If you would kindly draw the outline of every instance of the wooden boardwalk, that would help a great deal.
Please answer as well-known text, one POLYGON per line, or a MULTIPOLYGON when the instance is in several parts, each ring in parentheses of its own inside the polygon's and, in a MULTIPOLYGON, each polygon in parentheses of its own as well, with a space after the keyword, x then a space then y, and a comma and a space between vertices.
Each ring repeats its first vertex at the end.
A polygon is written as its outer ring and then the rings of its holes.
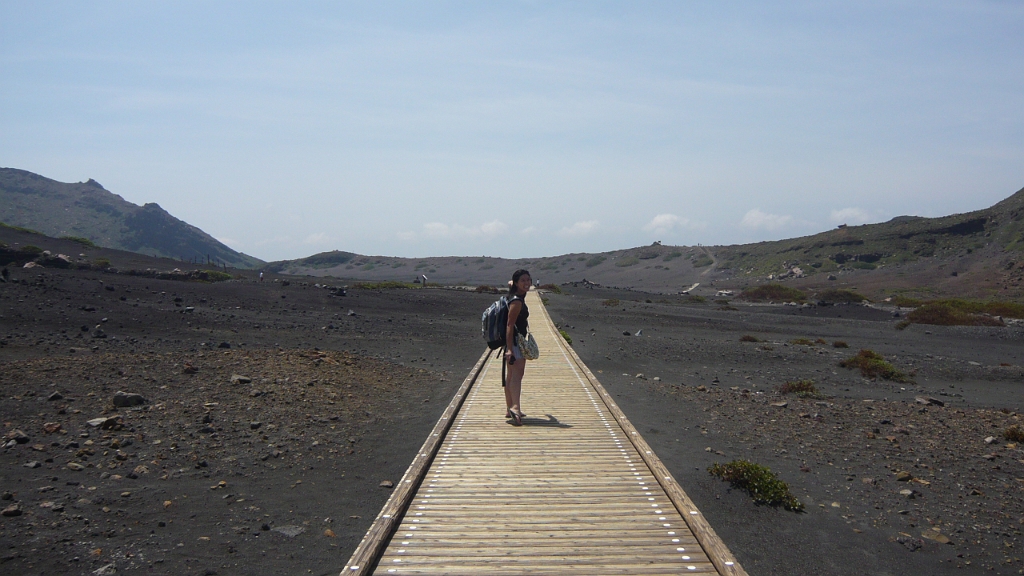
POLYGON ((540 574, 567 575, 712 573, 732 576, 746 574, 709 525, 593 375, 558 334, 535 291, 528 296, 531 329, 541 348, 541 358, 528 364, 523 384, 523 427, 514 427, 506 418, 499 359, 485 353, 478 362, 341 574, 540 574))

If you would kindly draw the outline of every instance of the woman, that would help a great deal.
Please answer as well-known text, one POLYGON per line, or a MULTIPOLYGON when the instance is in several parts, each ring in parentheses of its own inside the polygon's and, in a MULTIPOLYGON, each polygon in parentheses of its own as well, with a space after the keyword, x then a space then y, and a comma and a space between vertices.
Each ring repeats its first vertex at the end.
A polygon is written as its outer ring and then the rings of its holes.
POLYGON ((504 360, 507 364, 507 371, 504 390, 507 408, 506 417, 512 420, 514 425, 518 426, 522 425, 522 418, 526 416, 520 410, 521 385, 525 370, 526 362, 516 343, 516 335, 521 334, 525 336, 528 331, 528 321, 529 311, 525 301, 525 297, 531 285, 532 280, 528 271, 521 269, 514 272, 509 288, 508 317, 506 332, 506 351, 504 355, 504 360))

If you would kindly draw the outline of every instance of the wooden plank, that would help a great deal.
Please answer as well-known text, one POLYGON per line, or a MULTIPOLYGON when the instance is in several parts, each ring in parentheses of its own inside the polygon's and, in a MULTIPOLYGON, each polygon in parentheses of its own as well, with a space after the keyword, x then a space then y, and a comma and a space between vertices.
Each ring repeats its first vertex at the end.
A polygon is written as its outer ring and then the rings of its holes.
POLYGON ((364 538, 362 561, 350 561, 343 574, 359 573, 404 574, 555 574, 561 575, 718 573, 743 574, 742 569, 724 572, 736 564, 730 554, 717 559, 698 523, 680 513, 679 496, 665 487, 667 473, 632 428, 587 368, 561 340, 536 294, 528 295, 533 329, 542 350, 543 358, 529 363, 522 397, 529 416, 522 427, 513 427, 504 418, 505 403, 500 384, 500 360, 481 357, 464 387, 458 408, 449 415, 443 440, 431 445, 429 471, 420 465, 416 487, 388 506, 390 523, 364 538), (367 539, 385 543, 371 555, 367 539))
POLYGON ((413 497, 451 426, 458 411, 463 404, 491 353, 489 350, 483 353, 469 373, 426 440, 412 463, 396 486, 391 495, 354 552, 341 573, 361 576, 372 573, 373 566, 381 555, 410 501, 413 497))

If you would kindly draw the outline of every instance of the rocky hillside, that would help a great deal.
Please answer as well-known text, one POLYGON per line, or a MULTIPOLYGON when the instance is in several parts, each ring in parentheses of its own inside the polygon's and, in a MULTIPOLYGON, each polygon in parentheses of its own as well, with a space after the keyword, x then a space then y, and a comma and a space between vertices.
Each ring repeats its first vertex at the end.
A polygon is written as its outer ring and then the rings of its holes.
POLYGON ((91 179, 84 183, 61 183, 27 171, 0 167, 0 222, 41 232, 49 236, 85 238, 100 246, 177 259, 217 262, 240 268, 252 268, 263 264, 260 260, 233 250, 203 231, 176 218, 154 203, 138 206, 104 189, 102 185, 91 179))
POLYGON ((843 226, 816 235, 779 241, 729 246, 695 247, 654 245, 594 254, 577 253, 545 258, 511 259, 480 257, 437 257, 413 259, 362 255, 339 251, 327 252, 301 259, 271 263, 268 268, 276 272, 302 275, 329 276, 366 281, 396 280, 409 282, 425 274, 431 282, 472 285, 504 283, 516 268, 527 268, 541 283, 560 283, 586 280, 608 286, 639 289, 654 292, 678 292, 700 282, 704 293, 709 287, 740 289, 747 285, 769 281, 783 281, 810 288, 827 285, 855 287, 873 296, 896 292, 914 292, 973 297, 1023 298, 1024 290, 1024 189, 988 209, 936 218, 902 216, 885 223, 856 226, 843 226))

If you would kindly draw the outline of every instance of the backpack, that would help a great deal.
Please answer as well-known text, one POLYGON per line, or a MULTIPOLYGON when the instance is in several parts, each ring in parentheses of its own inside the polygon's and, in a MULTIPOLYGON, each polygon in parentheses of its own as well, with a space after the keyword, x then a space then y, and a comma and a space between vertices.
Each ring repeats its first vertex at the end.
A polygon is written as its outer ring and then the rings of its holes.
POLYGON ((506 333, 508 317, 508 301, 506 297, 502 297, 488 307, 482 315, 482 336, 487 343, 489 349, 493 350, 504 347, 506 343, 506 333))

